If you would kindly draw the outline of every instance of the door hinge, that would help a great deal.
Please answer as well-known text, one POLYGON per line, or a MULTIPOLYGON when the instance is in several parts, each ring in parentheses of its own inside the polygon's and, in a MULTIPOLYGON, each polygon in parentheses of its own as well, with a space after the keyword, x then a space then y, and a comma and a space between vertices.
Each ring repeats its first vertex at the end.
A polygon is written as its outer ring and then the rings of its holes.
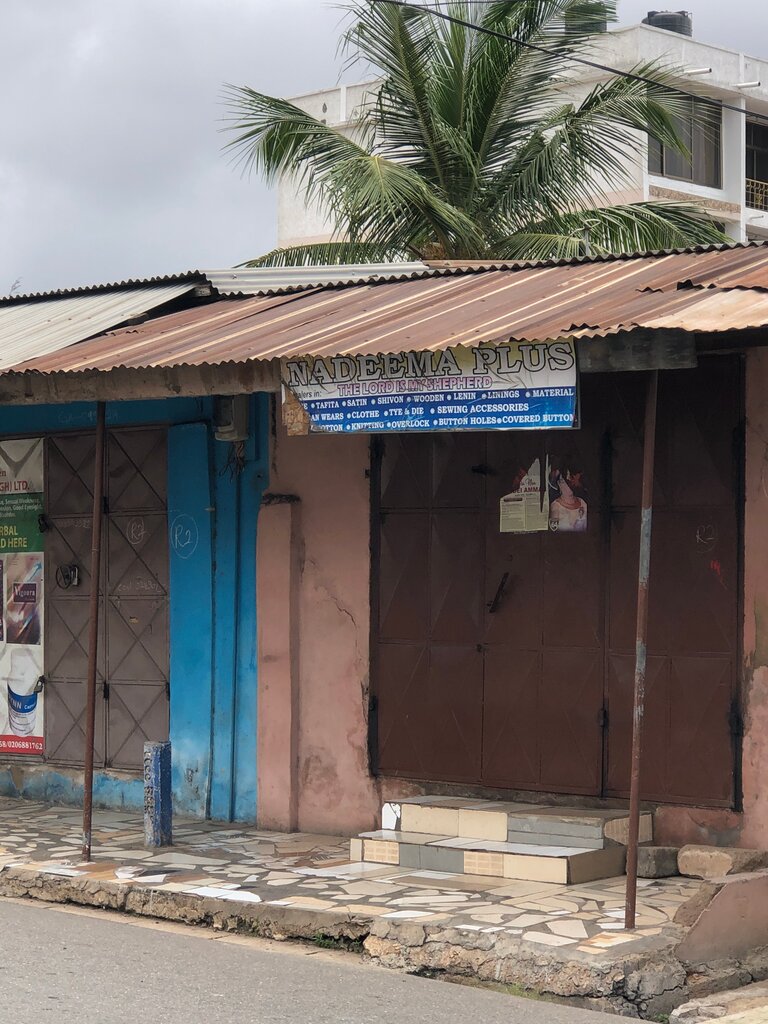
POLYGON ((731 735, 737 738, 741 738, 744 733, 744 727, 742 714, 738 702, 734 700, 731 704, 728 717, 729 721, 729 727, 731 735))
POLYGON ((165 692, 166 698, 169 702, 170 700, 170 682, 168 678, 165 682, 165 692))
POLYGON ((110 696, 110 687, 108 681, 104 680, 102 685, 103 687, 103 699, 108 701, 110 696))
POLYGON ((110 513, 109 504, 107 496, 105 495, 102 500, 102 504, 103 514, 108 516, 110 513))
POLYGON ((607 729, 609 721, 608 709, 605 705, 599 709, 598 716, 598 721, 599 727, 603 730, 607 729))
POLYGON ((376 776, 379 770, 379 745, 378 722, 378 697, 374 694, 370 694, 369 698, 368 713, 368 762, 371 775, 376 776))

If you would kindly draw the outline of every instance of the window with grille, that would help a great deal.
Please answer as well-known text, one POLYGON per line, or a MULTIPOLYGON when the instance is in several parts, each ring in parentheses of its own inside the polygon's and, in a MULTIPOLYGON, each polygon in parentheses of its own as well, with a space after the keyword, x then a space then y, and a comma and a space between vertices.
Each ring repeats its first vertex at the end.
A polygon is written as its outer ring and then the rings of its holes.
POLYGON ((691 99, 685 103, 686 109, 674 119, 677 132, 689 153, 682 153, 649 137, 649 157, 648 164, 650 173, 715 188, 722 188, 722 108, 714 102, 691 99))

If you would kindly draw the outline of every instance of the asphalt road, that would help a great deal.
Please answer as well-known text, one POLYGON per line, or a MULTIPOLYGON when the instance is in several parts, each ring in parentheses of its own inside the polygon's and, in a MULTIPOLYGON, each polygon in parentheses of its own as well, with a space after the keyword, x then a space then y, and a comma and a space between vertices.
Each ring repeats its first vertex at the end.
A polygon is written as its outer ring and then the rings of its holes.
POLYGON ((0 987, 3 1021, 97 1024, 274 1024, 281 1022, 373 1024, 411 1024, 467 1022, 489 1024, 598 1024, 612 1018, 568 1007, 512 997, 505 994, 417 978, 367 965, 348 954, 214 933, 210 931, 122 918, 116 915, 0 899, 0 987))

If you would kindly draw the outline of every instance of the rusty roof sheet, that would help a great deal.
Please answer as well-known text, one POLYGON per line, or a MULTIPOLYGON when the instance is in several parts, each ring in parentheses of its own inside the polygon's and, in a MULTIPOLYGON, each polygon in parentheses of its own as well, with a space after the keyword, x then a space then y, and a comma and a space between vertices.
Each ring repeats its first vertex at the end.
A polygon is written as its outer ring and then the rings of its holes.
POLYGON ((227 299, 94 338, 59 352, 17 364, 13 369, 44 372, 212 364, 303 355, 324 355, 433 349, 511 339, 540 341, 571 335, 590 338, 640 328, 714 332, 768 326, 768 246, 745 245, 620 258, 528 265, 442 266, 436 275, 401 281, 319 288, 299 293, 247 299, 227 299))
POLYGON ((61 350, 70 351, 77 343, 124 323, 178 298, 194 288, 194 281, 187 280, 173 284, 99 292, 19 304, 0 305, 0 370, 9 368, 21 361, 50 356, 61 350))
POLYGON ((350 284, 366 280, 397 280, 434 273, 427 265, 420 261, 381 263, 267 267, 250 268, 244 267, 184 271, 178 274, 97 284, 32 293, 16 293, 0 296, 0 307, 104 293, 151 286, 178 284, 184 282, 214 291, 222 296, 250 296, 302 290, 318 286, 350 284))

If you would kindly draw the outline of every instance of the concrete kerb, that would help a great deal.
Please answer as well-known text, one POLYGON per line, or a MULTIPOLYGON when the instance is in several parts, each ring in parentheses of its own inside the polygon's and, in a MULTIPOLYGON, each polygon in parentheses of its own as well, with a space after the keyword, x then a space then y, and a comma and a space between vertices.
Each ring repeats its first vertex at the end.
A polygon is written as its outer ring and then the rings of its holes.
POLYGON ((441 927, 439 922, 424 925, 412 920, 388 921, 376 917, 294 908, 131 886, 127 883, 56 875, 26 868, 7 867, 0 874, 0 896, 32 899, 119 911, 134 915, 274 939, 326 943, 359 950, 380 966, 433 977, 465 977, 566 1000, 577 1005, 645 1019, 667 1013, 685 1001, 768 977, 768 948, 756 951, 741 959, 701 965, 686 964, 676 956, 674 939, 666 947, 610 958, 558 954, 557 950, 536 947, 508 934, 479 933, 441 927))

